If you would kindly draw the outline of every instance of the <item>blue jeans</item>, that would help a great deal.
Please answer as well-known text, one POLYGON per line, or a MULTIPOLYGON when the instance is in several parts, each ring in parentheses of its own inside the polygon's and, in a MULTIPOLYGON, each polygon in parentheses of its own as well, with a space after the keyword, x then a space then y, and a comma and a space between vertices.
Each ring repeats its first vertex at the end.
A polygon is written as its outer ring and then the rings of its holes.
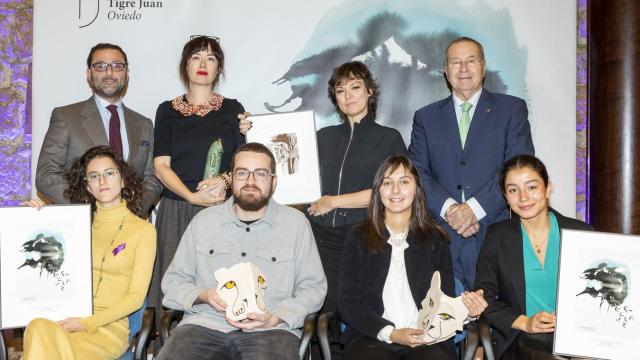
POLYGON ((298 354, 300 339, 293 334, 285 330, 273 330, 249 332, 236 331, 225 333, 197 325, 185 324, 173 329, 169 338, 160 351, 156 359, 161 360, 177 359, 192 360, 233 359, 299 359, 298 354))

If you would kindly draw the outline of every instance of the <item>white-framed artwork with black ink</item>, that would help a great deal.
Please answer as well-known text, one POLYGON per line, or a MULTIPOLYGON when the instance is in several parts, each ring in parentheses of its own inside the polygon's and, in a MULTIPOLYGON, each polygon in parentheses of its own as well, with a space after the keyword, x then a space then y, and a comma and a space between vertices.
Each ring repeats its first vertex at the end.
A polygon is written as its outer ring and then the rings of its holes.
POLYGON ((251 116, 252 127, 247 133, 247 142, 257 142, 263 144, 269 148, 275 156, 276 162, 277 185, 273 198, 279 203, 288 205, 309 203, 321 197, 321 190, 315 122, 313 111, 303 111, 301 112, 277 113, 251 116))
POLYGON ((30 207, 12 207, 0 208, 0 328, 5 329, 26 326, 30 320, 40 317, 58 321, 68 317, 84 317, 92 314, 92 266, 91 243, 91 212, 90 205, 57 205, 44 207, 41 211, 30 207))
POLYGON ((562 235, 558 284, 557 317, 554 345, 554 354, 580 357, 604 359, 627 359, 634 358, 640 338, 640 288, 637 284, 640 279, 640 236, 633 236, 598 232, 563 230, 562 235))

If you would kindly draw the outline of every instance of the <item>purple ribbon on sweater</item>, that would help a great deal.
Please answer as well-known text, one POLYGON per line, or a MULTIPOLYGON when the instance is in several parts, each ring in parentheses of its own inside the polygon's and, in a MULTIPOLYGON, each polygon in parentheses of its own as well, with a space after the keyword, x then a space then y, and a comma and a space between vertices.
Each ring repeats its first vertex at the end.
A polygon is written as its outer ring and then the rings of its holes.
POLYGON ((118 253, 126 248, 126 243, 123 243, 119 245, 112 250, 113 255, 116 256, 118 253))

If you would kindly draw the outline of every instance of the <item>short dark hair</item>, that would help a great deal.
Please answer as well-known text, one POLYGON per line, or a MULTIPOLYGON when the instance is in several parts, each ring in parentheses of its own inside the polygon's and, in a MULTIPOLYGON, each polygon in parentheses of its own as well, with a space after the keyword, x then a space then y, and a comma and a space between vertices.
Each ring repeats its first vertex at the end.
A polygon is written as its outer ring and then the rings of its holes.
POLYGON ((429 211, 427 204, 426 194, 422 186, 419 174, 417 169, 406 156, 390 156, 379 167, 374 177, 371 199, 368 209, 366 220, 360 225, 360 229, 363 233, 363 244, 366 249, 373 252, 378 252, 382 250, 387 239, 385 236, 385 209, 381 199, 380 190, 385 177, 385 173, 391 173, 401 167, 411 174, 416 185, 416 191, 412 205, 412 210, 410 220, 410 231, 418 233, 421 241, 430 241, 429 233, 438 233, 442 239, 448 239, 448 235, 438 224, 429 211))
POLYGON ((99 50, 103 50, 107 49, 116 50, 120 52, 123 56, 124 58, 125 64, 128 64, 127 56, 123 49, 119 46, 114 44, 108 43, 99 43, 97 44, 91 48, 90 52, 87 58, 87 68, 90 68, 92 64, 92 58, 95 52, 99 50))
POLYGON ((506 194, 506 186, 505 182, 507 176, 510 171, 523 168, 530 168, 539 175, 542 179, 545 186, 548 186, 549 179, 548 174, 546 167, 542 161, 536 157, 532 155, 517 155, 506 162, 500 174, 500 179, 499 177, 501 191, 506 194))
POLYGON ((444 65, 446 66, 448 63, 448 50, 454 45, 461 42, 469 42, 473 43, 478 46, 481 59, 483 61, 485 60, 484 51, 483 45, 481 43, 474 39, 469 37, 463 36, 455 39, 450 42, 445 51, 444 56, 444 65))
POLYGON ((270 160, 270 172, 275 174, 276 170, 276 161, 274 156, 270 149, 264 145, 256 142, 247 143, 239 147, 235 152, 232 158, 231 163, 231 171, 234 171, 235 167, 235 161, 238 154, 242 152, 251 152, 264 154, 268 156, 270 160))
POLYGON ((179 66, 179 73, 180 79, 184 86, 188 89, 189 83, 187 64, 192 55, 200 51, 206 50, 210 49, 212 53, 218 61, 218 73, 213 83, 212 87, 215 88, 218 83, 220 78, 224 73, 224 54, 218 40, 214 38, 205 36, 200 36, 192 39, 184 45, 179 66))
POLYGON ((70 170, 64 176, 67 183, 67 187, 64 191, 64 197, 68 199, 71 203, 91 203, 92 213, 96 210, 96 200, 87 189, 86 173, 88 164, 94 159, 103 157, 110 158, 117 166, 124 182, 124 186, 121 191, 121 198, 127 202, 127 208, 133 213, 141 217, 146 216, 142 212, 142 187, 134 169, 124 161, 120 155, 116 153, 108 146, 103 145, 91 148, 78 158, 75 159, 70 170))
POLYGON ((377 100, 379 93, 379 86, 366 65, 359 61, 350 61, 352 62, 347 62, 333 69, 331 77, 328 83, 328 96, 335 107, 342 120, 346 120, 347 119, 346 115, 341 110, 338 104, 335 91, 336 87, 348 80, 355 79, 359 79, 363 80, 366 88, 371 94, 368 100, 368 112, 372 114, 375 118, 377 106, 377 100))

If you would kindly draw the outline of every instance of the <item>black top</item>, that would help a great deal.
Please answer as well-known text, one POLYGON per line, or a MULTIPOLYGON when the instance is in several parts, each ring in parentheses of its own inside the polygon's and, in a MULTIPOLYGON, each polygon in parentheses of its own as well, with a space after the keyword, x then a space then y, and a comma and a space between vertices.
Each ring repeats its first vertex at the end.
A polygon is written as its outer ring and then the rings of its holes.
MULTIPOLYGON (((161 156, 171 156, 171 168, 191 191, 195 191, 197 185, 203 178, 207 154, 210 146, 216 139, 222 139, 223 151, 220 172, 230 171, 232 155, 238 147, 245 143, 245 137, 240 133, 239 126, 238 114, 244 112, 244 108, 237 100, 225 98, 220 109, 210 112, 204 116, 195 115, 184 116, 174 109, 171 101, 166 101, 160 104, 156 114, 154 134, 154 157, 161 156)), ((185 200, 165 187, 163 195, 176 200, 185 200)))
MULTIPOLYGON (((375 174, 378 168, 387 157, 394 155, 408 155, 405 144, 398 130, 375 123, 374 115, 370 113, 358 123, 354 123, 353 134, 348 120, 338 125, 326 127, 318 131, 317 135, 322 189, 322 195, 337 195, 351 193, 372 188, 375 174)), ((337 227, 361 222, 366 217, 366 208, 359 209, 336 209, 323 216, 309 217, 314 221, 325 226, 337 227)))
MULTIPOLYGON (((520 332, 510 327, 519 315, 526 315, 526 293, 523 252, 523 240, 520 218, 514 214, 512 218, 489 226, 478 258, 475 282, 475 288, 483 288, 485 301, 489 302, 484 314, 493 330, 492 335, 495 346, 495 357, 499 359, 520 332)), ((553 209, 548 208, 556 217, 560 229, 591 230, 590 226, 581 221, 563 216, 553 209)))
MULTIPOLYGON (((388 325, 394 325, 389 321, 383 318, 384 308, 382 296, 385 283, 390 267, 392 250, 391 245, 385 242, 383 250, 377 253, 371 252, 364 247, 362 238, 363 234, 358 225, 347 231, 344 250, 342 254, 342 266, 340 274, 338 302, 338 310, 340 317, 347 325, 344 342, 348 342, 360 334, 375 339, 380 330, 388 325)), ((448 242, 441 233, 432 231, 426 239, 420 239, 418 234, 410 231, 407 237, 408 248, 404 252, 405 264, 408 281, 415 304, 419 308, 429 289, 432 276, 435 271, 440 271, 442 291, 450 297, 454 297, 454 281, 452 260, 448 242)), ((390 235, 385 233, 386 239, 390 235)))

